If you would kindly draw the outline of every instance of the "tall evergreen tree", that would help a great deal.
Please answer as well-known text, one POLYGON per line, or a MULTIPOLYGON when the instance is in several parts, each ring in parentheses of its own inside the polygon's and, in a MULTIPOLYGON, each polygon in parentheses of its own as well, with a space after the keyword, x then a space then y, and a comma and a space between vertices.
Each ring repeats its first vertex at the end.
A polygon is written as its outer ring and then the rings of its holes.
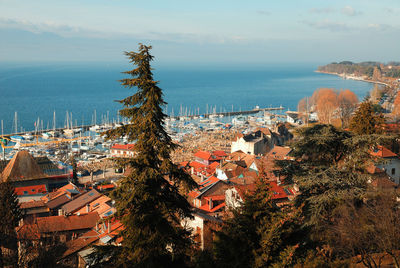
POLYGON ((355 133, 359 135, 379 134, 382 133, 382 128, 381 126, 384 122, 384 116, 380 113, 375 113, 373 105, 370 101, 364 101, 359 107, 356 111, 350 122, 350 129, 355 133))
POLYGON ((14 228, 18 226, 18 223, 21 218, 21 212, 19 206, 17 197, 14 191, 14 188, 11 183, 7 182, 0 182, 0 217, 1 221, 0 228, 0 267, 6 266, 17 267, 18 259, 17 236, 14 228))
POLYGON ((130 171, 128 175, 120 181, 120 186, 112 193, 112 197, 116 202, 116 217, 121 220, 125 227, 122 233, 123 240, 122 247, 113 265, 123 267, 170 267, 183 265, 187 257, 187 252, 191 244, 190 231, 180 225, 181 219, 185 217, 192 217, 192 210, 190 205, 184 197, 179 193, 179 189, 182 185, 191 189, 196 185, 193 179, 171 161, 170 154, 176 147, 164 128, 165 115, 162 108, 166 103, 163 99, 162 91, 158 86, 158 82, 153 79, 152 69, 150 64, 154 57, 150 53, 151 46, 139 45, 139 52, 125 52, 126 56, 137 67, 124 73, 132 77, 121 80, 122 85, 128 88, 137 88, 136 93, 120 101, 125 107, 119 113, 130 120, 129 124, 120 127, 106 132, 106 138, 111 139, 126 136, 130 142, 135 142, 135 149, 136 155, 126 161, 130 171))

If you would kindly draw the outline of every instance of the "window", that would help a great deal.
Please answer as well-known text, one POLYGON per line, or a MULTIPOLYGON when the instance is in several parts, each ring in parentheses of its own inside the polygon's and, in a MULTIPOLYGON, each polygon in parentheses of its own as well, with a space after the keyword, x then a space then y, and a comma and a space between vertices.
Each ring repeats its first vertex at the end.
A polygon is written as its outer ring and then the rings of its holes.
POLYGON ((395 175, 395 168, 392 168, 391 174, 394 175, 395 175))

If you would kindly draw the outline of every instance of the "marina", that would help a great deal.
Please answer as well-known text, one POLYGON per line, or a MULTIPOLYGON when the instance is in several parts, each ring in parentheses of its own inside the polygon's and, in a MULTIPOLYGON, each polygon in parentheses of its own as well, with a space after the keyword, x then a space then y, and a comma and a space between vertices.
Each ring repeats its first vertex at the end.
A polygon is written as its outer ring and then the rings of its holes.
MULTIPOLYGON (((45 129, 37 127, 34 131, 19 132, 1 135, 0 143, 2 150, 2 159, 11 159, 15 153, 21 150, 27 150, 32 154, 36 156, 44 155, 55 161, 63 161, 73 155, 80 161, 92 161, 109 155, 110 148, 115 144, 126 144, 133 141, 128 141, 127 137, 111 141, 106 141, 102 133, 108 130, 122 126, 129 123, 125 121, 119 121, 109 122, 104 116, 101 124, 97 124, 95 117, 92 124, 79 126, 71 124, 72 113, 66 113, 66 123, 65 127, 59 128, 55 128, 55 115, 52 129, 45 129)), ((285 109, 281 106, 277 107, 261 108, 258 106, 251 110, 215 113, 215 107, 213 113, 199 114, 182 114, 179 116, 170 116, 165 119, 165 126, 167 131, 175 142, 179 143, 184 141, 186 137, 201 132, 214 132, 220 130, 242 131, 250 126, 275 125, 280 122, 285 121, 286 116, 281 112, 285 109)), ((14 123, 17 130, 17 113, 15 113, 14 123)), ((36 126, 42 125, 38 118, 36 126)))

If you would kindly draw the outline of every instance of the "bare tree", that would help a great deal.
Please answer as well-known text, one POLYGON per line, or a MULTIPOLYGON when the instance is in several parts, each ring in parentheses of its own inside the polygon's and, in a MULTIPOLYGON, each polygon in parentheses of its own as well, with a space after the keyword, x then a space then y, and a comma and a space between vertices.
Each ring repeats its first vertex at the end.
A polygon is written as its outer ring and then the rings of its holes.
POLYGON ((341 121, 342 127, 348 127, 349 122, 352 114, 355 110, 357 106, 358 102, 358 97, 351 91, 347 89, 339 92, 338 99, 338 114, 341 121))
POLYGON ((335 111, 338 107, 337 96, 336 92, 332 89, 326 88, 320 88, 316 96, 316 108, 318 115, 319 121, 322 123, 327 124, 331 124, 335 111))
POLYGON ((368 197, 366 202, 360 206, 349 203, 344 205, 337 210, 337 216, 332 230, 331 239, 338 254, 342 256, 351 258, 357 256, 359 262, 363 263, 366 267, 381 267, 383 258, 388 255, 393 259, 393 266, 399 268, 400 254, 400 212, 396 198, 393 194, 385 192, 372 197, 368 197))
POLYGON ((104 159, 99 163, 103 172, 103 178, 105 178, 106 171, 107 169, 115 166, 114 162, 112 160, 108 159, 104 159))
POLYGON ((94 173, 95 172, 101 169, 100 163, 98 162, 92 161, 88 161, 90 162, 86 162, 82 167, 90 173, 91 179, 91 183, 95 182, 93 177, 94 173))

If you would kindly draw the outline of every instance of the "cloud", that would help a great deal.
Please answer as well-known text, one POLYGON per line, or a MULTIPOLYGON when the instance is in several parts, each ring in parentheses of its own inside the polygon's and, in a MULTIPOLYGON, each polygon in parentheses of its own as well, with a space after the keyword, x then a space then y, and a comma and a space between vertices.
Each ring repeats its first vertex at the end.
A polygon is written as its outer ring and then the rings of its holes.
POLYGON ((384 24, 377 24, 371 23, 367 25, 367 28, 371 30, 375 30, 381 32, 394 30, 395 31, 399 30, 394 27, 390 25, 384 24))
POLYGON ((11 29, 15 29, 22 30, 37 34, 44 33, 53 33, 65 37, 79 36, 82 37, 104 37, 104 33, 71 25, 60 24, 52 21, 34 22, 22 19, 4 18, 0 18, 0 28, 11 29))
POLYGON ((334 32, 340 32, 349 31, 353 29, 347 25, 347 24, 339 22, 335 22, 327 20, 313 22, 313 21, 304 20, 300 22, 302 23, 316 29, 323 30, 328 30, 334 32))
POLYGON ((258 10, 257 13, 259 15, 267 16, 271 15, 271 12, 264 10, 258 10))
POLYGON ((352 7, 350 6, 346 6, 341 9, 341 13, 348 16, 355 16, 363 14, 361 13, 363 12, 357 11, 352 7))
POLYGON ((400 13, 400 9, 399 8, 387 7, 383 9, 384 11, 390 14, 396 14, 400 13))
POLYGON ((313 8, 309 10, 310 13, 323 14, 333 13, 337 11, 333 8, 327 7, 325 8, 313 8))

